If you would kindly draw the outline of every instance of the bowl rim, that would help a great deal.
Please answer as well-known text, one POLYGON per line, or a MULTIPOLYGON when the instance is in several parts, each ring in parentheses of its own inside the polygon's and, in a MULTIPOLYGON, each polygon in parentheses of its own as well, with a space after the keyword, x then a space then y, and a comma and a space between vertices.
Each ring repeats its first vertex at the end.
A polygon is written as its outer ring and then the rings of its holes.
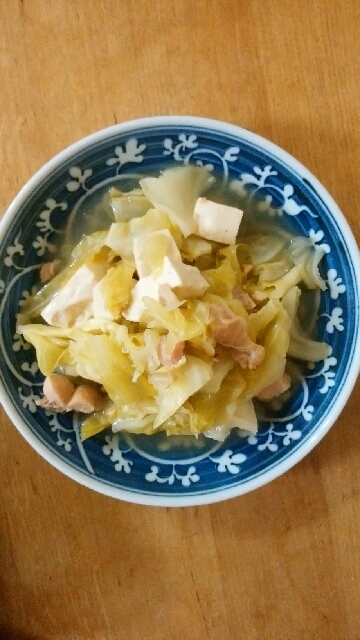
MULTIPOLYGON (((55 155, 31 176, 12 201, 0 221, 0 244, 3 240, 13 219, 31 194, 53 170, 70 160, 72 156, 85 150, 89 146, 117 135, 129 133, 136 129, 176 126, 188 126, 233 136, 260 147, 280 160, 309 183, 331 212, 345 240, 354 267, 358 296, 360 301, 360 254, 354 235, 344 215, 330 194, 320 182, 303 164, 282 148, 258 134, 240 126, 214 119, 184 115, 159 115, 122 122, 103 128, 74 142, 55 155)), ((30 429, 0 382, 0 402, 14 426, 35 451, 55 468, 80 484, 108 496, 129 502, 149 506, 182 507, 209 504, 240 496, 261 487, 285 473, 303 459, 323 438, 340 415, 354 387, 360 371, 360 324, 359 324, 352 364, 349 369, 347 378, 337 398, 326 419, 308 439, 295 451, 274 467, 244 483, 210 492, 199 493, 194 495, 160 496, 152 493, 147 494, 111 486, 76 469, 58 457, 43 444, 30 429)))

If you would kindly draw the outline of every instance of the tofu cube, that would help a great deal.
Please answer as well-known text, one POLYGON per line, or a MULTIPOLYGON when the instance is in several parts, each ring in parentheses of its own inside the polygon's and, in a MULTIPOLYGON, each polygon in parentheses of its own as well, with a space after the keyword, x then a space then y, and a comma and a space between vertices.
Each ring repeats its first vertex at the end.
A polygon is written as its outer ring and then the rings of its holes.
POLYGON ((169 285, 176 295, 181 299, 185 299, 202 296, 209 286, 208 282, 204 278, 199 270, 195 267, 190 265, 186 265, 180 260, 175 260, 167 256, 165 256, 163 263, 163 269, 161 274, 158 278, 158 282, 169 285))
POLYGON ((122 315, 128 320, 136 322, 146 321, 146 306, 144 302, 144 297, 152 298, 171 308, 175 308, 180 305, 180 301, 167 284, 161 283, 151 276, 147 276, 138 281, 131 293, 131 300, 129 306, 122 311, 122 315))
POLYGON ((243 215, 243 211, 237 208, 219 204, 205 198, 198 198, 195 205, 194 214, 194 218, 196 226, 196 234, 208 240, 212 240, 226 244, 235 244, 239 228, 243 215))
POLYGON ((139 278, 142 278, 151 275, 157 269, 161 269, 163 265, 163 261, 165 256, 181 261, 181 256, 178 248, 170 232, 166 229, 135 237, 133 245, 135 265, 139 278))
POLYGON ((104 276, 108 265, 101 263, 91 263, 91 264, 80 267, 70 279, 43 310, 41 315, 48 324, 59 327, 66 328, 85 321, 93 317, 94 308, 93 301, 93 290, 95 286, 104 276))

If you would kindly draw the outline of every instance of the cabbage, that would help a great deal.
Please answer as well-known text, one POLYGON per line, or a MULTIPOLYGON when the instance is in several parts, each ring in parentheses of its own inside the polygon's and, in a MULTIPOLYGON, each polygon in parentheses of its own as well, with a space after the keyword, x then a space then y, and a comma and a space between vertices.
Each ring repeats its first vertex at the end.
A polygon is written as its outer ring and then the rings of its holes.
POLYGON ((280 260, 275 262, 264 263, 254 268, 253 272, 258 278, 258 283, 266 285, 268 283, 283 277, 288 273, 293 266, 289 258, 280 260))
POLYGON ((302 279, 307 286, 311 289, 317 289, 326 290, 326 284, 321 277, 318 266, 325 252, 322 246, 314 245, 309 238, 301 237, 297 237, 292 240, 289 246, 289 253, 295 265, 299 265, 302 270, 302 279))
POLYGON ((93 413, 85 418, 81 425, 80 432, 81 439, 82 441, 101 432, 105 429, 111 426, 113 422, 117 419, 118 410, 114 402, 108 401, 105 407, 101 410, 93 413))
MULTIPOLYGON (((114 319, 119 318, 122 309, 129 304, 131 291, 137 282, 133 279, 134 268, 122 261, 110 267, 105 275, 96 287, 97 293, 101 296, 105 309, 114 319)), ((94 295, 94 304, 97 298, 94 295)))
POLYGON ((263 389, 277 381, 284 374, 286 363, 286 356, 289 348, 291 320, 286 310, 279 303, 277 313, 274 318, 265 328, 261 342, 265 349, 265 358, 255 370, 246 369, 241 372, 246 382, 246 386, 242 397, 247 400, 253 398, 263 389))
POLYGON ((116 340, 106 335, 83 334, 83 336, 79 336, 74 348, 75 352, 74 357, 77 364, 79 374, 100 383, 111 400, 118 406, 129 411, 133 410, 137 412, 144 398, 154 398, 154 387, 141 376, 137 380, 133 381, 134 368, 128 355, 123 353, 121 347, 116 340))
POLYGON ((216 343, 214 339, 210 336, 202 337, 204 336, 196 336, 188 340, 188 344, 190 352, 194 352, 194 354, 200 356, 198 357, 210 356, 210 357, 214 356, 216 343))
POLYGON ((88 235, 83 236, 79 243, 75 246, 71 254, 72 260, 72 264, 78 263, 82 264, 89 259, 91 259, 99 253, 103 247, 105 239, 107 235, 107 231, 98 231, 88 235))
POLYGON ((168 310, 159 302, 151 298, 145 297, 144 300, 149 318, 148 327, 171 332, 175 333, 179 342, 189 340, 199 336, 205 337, 209 320, 208 312, 205 306, 196 301, 191 301, 187 302, 185 308, 179 308, 168 310))
POLYGON ((229 298, 237 281, 237 271, 235 271, 231 263, 231 259, 227 257, 222 262, 217 268, 205 270, 202 274, 208 282, 210 286, 209 285, 208 293, 212 293, 222 297, 223 298, 229 298))
POLYGON ((244 431, 254 434, 258 431, 258 423, 256 413, 254 407, 253 401, 249 400, 245 402, 238 400, 233 414, 232 418, 229 419, 227 424, 231 428, 236 427, 244 431))
POLYGON ((282 300, 283 306, 287 311, 291 319, 290 338, 288 353, 292 357, 303 360, 313 362, 324 360, 330 353, 330 347, 325 343, 312 340, 305 332, 301 326, 298 318, 297 313, 301 292, 298 287, 294 287, 282 300))
POLYGON ((177 245, 181 247, 182 237, 179 231, 164 212, 154 209, 150 209, 145 215, 139 218, 135 218, 127 222, 116 222, 111 225, 104 242, 109 247, 119 256, 133 264, 134 264, 133 249, 134 241, 135 237, 155 231, 166 229, 170 231, 177 245))
MULTIPOLYGON (((201 359, 191 356, 187 356, 185 364, 172 373, 172 379, 170 385, 160 392, 157 402, 159 407, 159 411, 154 423, 155 428, 161 425, 181 407, 188 398, 194 394, 209 381, 212 375, 212 370, 210 366, 201 359)), ((164 375, 170 375, 165 372, 164 375)), ((153 380, 153 376, 149 379, 153 380)))
POLYGON ((237 401, 233 415, 225 423, 216 425, 210 429, 208 429, 203 432, 205 436, 215 440, 223 442, 229 434, 232 428, 238 428, 247 435, 250 433, 255 434, 258 428, 258 424, 253 402, 250 400, 245 402, 241 401, 237 401))
POLYGON ((215 394, 219 392, 222 384, 229 371, 234 367, 235 363, 233 359, 225 355, 219 362, 214 362, 213 367, 213 373, 211 378, 207 384, 203 387, 202 392, 210 394, 215 394))
POLYGON ((270 262, 278 255, 285 245, 286 239, 272 235, 261 235, 259 236, 252 236, 245 239, 252 264, 255 266, 264 264, 270 262))
POLYGON ((33 345, 36 351, 36 358, 40 371, 46 376, 52 373, 55 369, 61 365, 67 365, 72 364, 72 359, 68 349, 69 345, 69 334, 68 330, 64 330, 39 324, 28 324, 23 326, 19 325, 17 328, 17 332, 22 335, 27 342, 33 345))
POLYGON ((187 261, 192 262, 201 256, 211 254, 212 250, 212 246, 211 243, 198 236, 194 235, 190 235, 186 237, 182 245, 181 252, 182 255, 187 261))
POLYGON ((291 268, 291 270, 286 273, 281 277, 270 282, 265 282, 257 286, 262 291, 267 294, 268 297, 275 299, 280 299, 291 289, 296 285, 301 282, 302 278, 302 268, 299 264, 291 268))
POLYGON ((251 339, 255 341, 262 340, 266 329, 276 316, 282 309, 282 303, 277 300, 270 299, 264 306, 257 311, 251 314, 251 322, 249 322, 249 328, 248 332, 251 339))
POLYGON ((225 424, 233 414, 236 405, 235 401, 243 394, 245 387, 245 381, 242 374, 244 372, 236 362, 224 379, 217 393, 205 393, 205 386, 199 393, 195 394, 190 400, 193 410, 189 417, 192 433, 200 433, 204 431, 220 424, 225 424))
POLYGON ((23 333, 25 340, 33 345, 36 351, 36 358, 39 369, 44 376, 51 374, 60 364, 64 364, 65 357, 65 353, 67 353, 68 341, 64 340, 62 344, 54 341, 47 337, 28 330, 23 333))
POLYGON ((201 194, 210 186, 214 179, 206 169, 188 165, 187 166, 175 167, 164 171, 162 175, 158 178, 152 177, 147 177, 140 180, 140 185, 145 195, 155 208, 166 213, 174 225, 178 226, 182 233, 186 237, 195 232, 196 228, 193 216, 194 209, 196 201, 201 194))
POLYGON ((116 189, 112 188, 110 192, 111 200, 111 206, 114 214, 115 222, 127 222, 132 219, 140 217, 146 214, 151 207, 151 204, 144 195, 141 189, 135 189, 132 191, 124 193, 116 189))

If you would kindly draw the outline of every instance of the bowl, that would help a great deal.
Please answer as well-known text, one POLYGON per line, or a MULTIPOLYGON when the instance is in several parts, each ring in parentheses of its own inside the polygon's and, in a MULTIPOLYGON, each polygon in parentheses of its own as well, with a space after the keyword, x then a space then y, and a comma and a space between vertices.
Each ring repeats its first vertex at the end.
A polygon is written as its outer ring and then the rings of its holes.
POLYGON ((360 355, 359 318, 360 310, 359 253, 355 240, 343 215, 327 191, 309 171, 285 151, 254 133, 236 126, 202 118, 169 116, 137 120, 110 127, 82 139, 60 153, 36 173, 17 195, 1 221, 0 234, 0 345, 2 354, 0 368, 0 396, 3 407, 15 426, 33 448, 48 462, 74 480, 92 489, 122 500, 148 505, 181 506, 204 504, 235 497, 255 489, 284 473, 311 451, 337 419, 351 392, 359 372, 360 355), (305 366, 300 384, 290 403, 274 414, 265 417, 256 436, 241 437, 233 431, 223 443, 201 437, 167 437, 163 435, 102 434, 81 442, 78 419, 67 414, 48 414, 37 408, 36 401, 41 395, 42 377, 39 373, 32 348, 16 333, 16 318, 24 302, 39 283, 39 266, 53 257, 59 232, 65 220, 86 213, 86 208, 116 179, 121 183, 134 175, 151 173, 158 167, 190 163, 206 166, 226 179, 237 180, 238 189, 269 215, 290 221, 294 229, 324 249, 321 272, 328 289, 322 293, 317 324, 318 337, 331 345, 331 354, 322 362, 305 366))

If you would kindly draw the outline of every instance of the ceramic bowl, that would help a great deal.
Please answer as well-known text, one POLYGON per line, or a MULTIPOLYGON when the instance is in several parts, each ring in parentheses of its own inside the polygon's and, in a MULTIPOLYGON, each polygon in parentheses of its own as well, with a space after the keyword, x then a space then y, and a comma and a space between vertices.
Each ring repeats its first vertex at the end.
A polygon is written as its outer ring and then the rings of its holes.
POLYGON ((15 426, 35 450, 57 469, 89 488, 120 499, 147 505, 182 506, 209 503, 237 496, 264 485, 289 469, 311 451, 337 419, 351 392, 359 372, 360 352, 359 323, 360 306, 359 283, 360 266, 358 249, 344 216, 326 190, 308 170, 282 149, 253 133, 233 125, 199 118, 174 116, 143 119, 113 126, 82 139, 53 158, 27 183, 9 207, 0 226, 0 397, 3 406, 15 426), (81 443, 78 420, 68 415, 51 415, 37 408, 35 401, 41 396, 42 377, 39 373, 33 351, 16 332, 16 317, 24 302, 39 283, 39 266, 52 258, 60 237, 59 232, 70 215, 82 215, 116 177, 121 184, 129 175, 146 174, 159 167, 189 163, 205 165, 226 179, 235 180, 243 195, 279 221, 291 221, 292 227, 325 250, 320 272, 327 283, 327 290, 322 294, 316 335, 331 345, 331 355, 317 365, 305 365, 297 393, 282 410, 263 419, 257 436, 241 438, 234 431, 223 444, 205 438, 153 436, 105 433, 81 443))

